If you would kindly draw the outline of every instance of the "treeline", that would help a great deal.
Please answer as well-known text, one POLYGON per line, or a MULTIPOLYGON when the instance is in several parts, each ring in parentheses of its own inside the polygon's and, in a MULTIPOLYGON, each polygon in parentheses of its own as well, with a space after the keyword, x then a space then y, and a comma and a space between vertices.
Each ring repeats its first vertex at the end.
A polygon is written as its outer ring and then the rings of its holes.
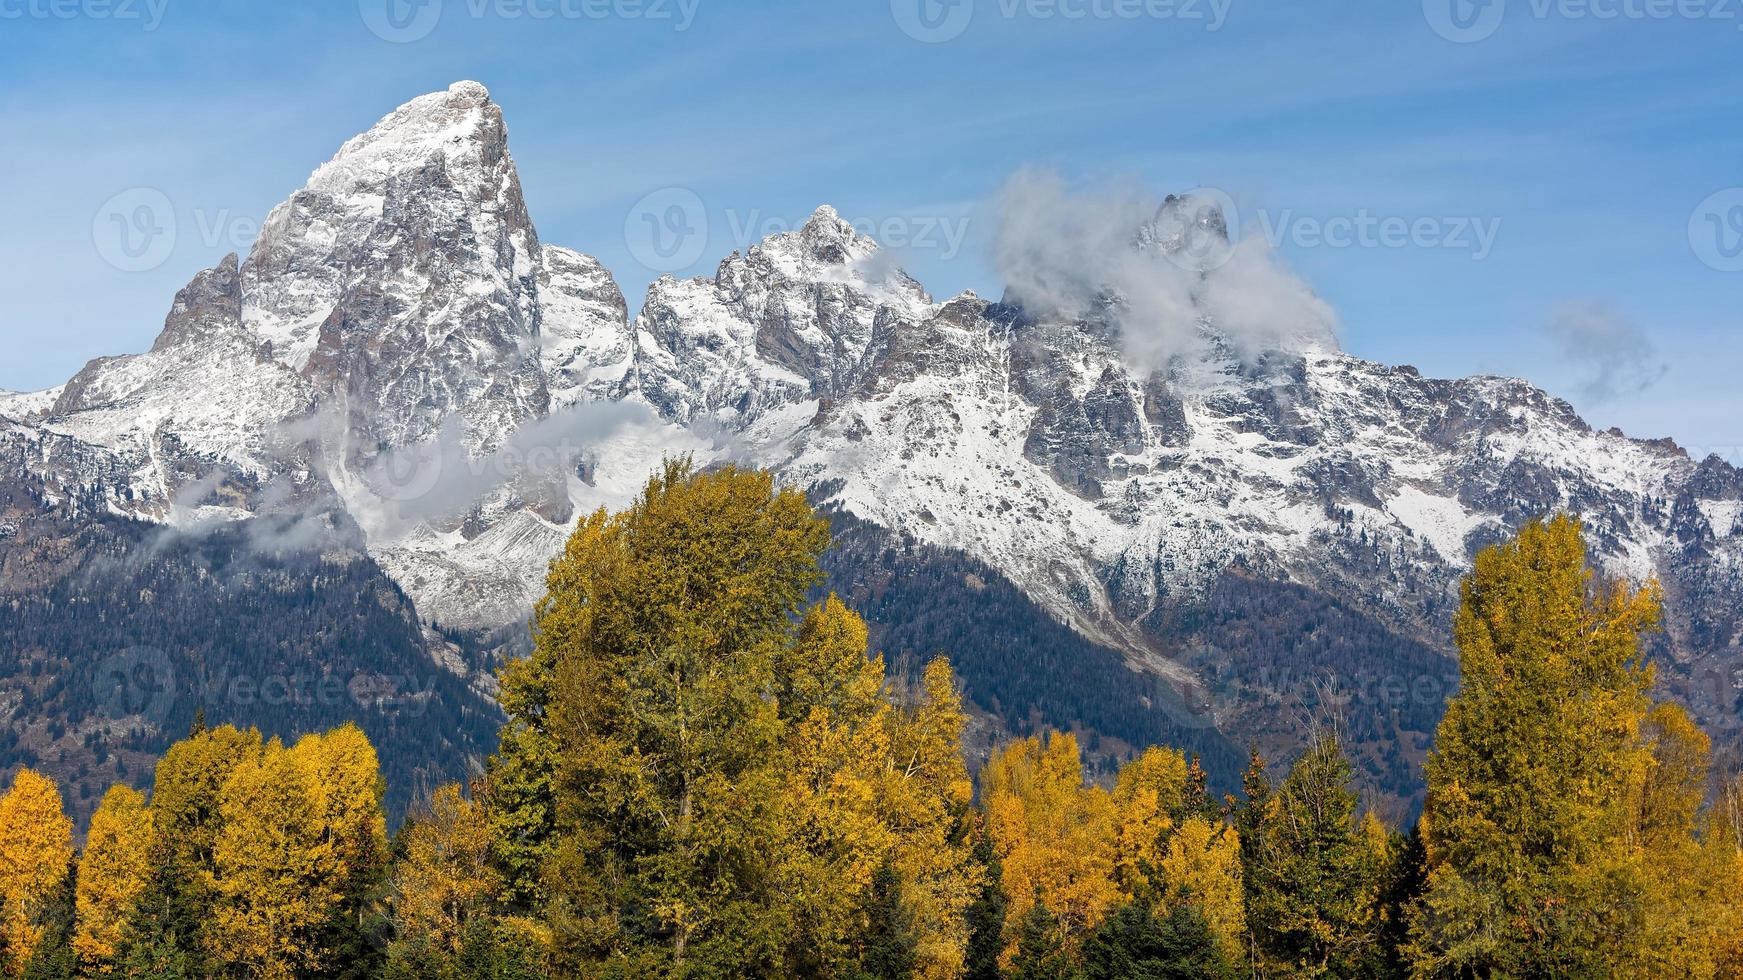
POLYGON ((374 749, 350 726, 285 744, 227 726, 196 729, 162 758, 150 797, 120 786, 106 794, 78 859, 54 784, 25 769, 0 801, 0 962, 7 976, 170 978, 384 977, 465 980, 589 977, 1081 978, 1364 977, 1710 977, 1743 975, 1743 793, 1727 785, 1710 808, 1706 739, 1679 708, 1654 701, 1639 638, 1657 623, 1658 593, 1593 582, 1574 520, 1536 524, 1477 559, 1456 624, 1463 683, 1439 728, 1422 820, 1403 832, 1362 811, 1335 731, 1320 734, 1278 782, 1255 753, 1238 794, 1214 798, 1199 761, 1167 747, 1147 748, 1104 785, 1088 782, 1074 737, 1044 733, 1003 747, 971 783, 959 749, 965 715, 949 663, 936 659, 913 682, 887 675, 859 616, 833 596, 809 602, 830 531, 800 497, 757 472, 667 466, 629 511, 585 519, 552 566, 532 653, 503 671, 501 747, 473 782, 434 790, 390 839, 374 749))

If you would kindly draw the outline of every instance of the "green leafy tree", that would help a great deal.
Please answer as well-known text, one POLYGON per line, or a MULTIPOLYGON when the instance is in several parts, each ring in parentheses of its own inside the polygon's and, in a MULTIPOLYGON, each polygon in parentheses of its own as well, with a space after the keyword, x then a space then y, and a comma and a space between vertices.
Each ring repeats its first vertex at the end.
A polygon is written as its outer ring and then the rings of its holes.
POLYGON ((1631 840, 1640 791, 1653 758, 1640 733, 1653 671, 1641 661, 1640 638, 1659 624, 1660 590, 1597 584, 1587 568, 1579 521, 1565 516, 1525 526, 1514 541, 1483 551, 1465 582, 1454 632, 1461 659, 1461 692, 1450 702, 1427 766, 1428 794, 1422 821, 1428 880, 1412 926, 1414 969, 1426 976, 1596 976, 1613 974, 1646 937, 1639 933, 1645 883, 1639 855, 1631 840))
POLYGON ((512 902, 536 913, 558 972, 673 976, 839 974, 853 966, 855 942, 863 938, 863 899, 880 864, 891 862, 920 932, 917 971, 926 976, 958 976, 967 937, 963 915, 976 885, 959 829, 972 793, 957 743, 965 720, 947 661, 928 664, 911 704, 886 691, 882 660, 868 657, 865 623, 834 596, 806 608, 830 533, 799 492, 777 488, 768 474, 728 467, 700 474, 679 460, 667 464, 628 511, 585 518, 550 569, 547 596, 536 610, 534 652, 505 671, 503 703, 511 715, 485 791, 495 856, 512 902))

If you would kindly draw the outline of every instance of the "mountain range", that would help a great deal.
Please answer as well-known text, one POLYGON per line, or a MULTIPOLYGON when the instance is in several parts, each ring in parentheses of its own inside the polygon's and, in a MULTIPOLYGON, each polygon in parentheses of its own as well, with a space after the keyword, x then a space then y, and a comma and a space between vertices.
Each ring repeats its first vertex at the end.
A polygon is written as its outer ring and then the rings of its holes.
POLYGON ((806 490, 837 522, 829 583, 869 615, 878 643, 912 659, 950 652, 987 736, 1049 726, 1081 728, 1104 764, 1153 739, 1199 751, 1217 781, 1229 782, 1250 744, 1286 756, 1310 726, 1341 725, 1374 795, 1409 802, 1419 762, 1457 674, 1448 633, 1459 581, 1477 552, 1533 518, 1565 509, 1581 516, 1600 573, 1664 584, 1668 620, 1652 651, 1661 684, 1729 746, 1743 717, 1743 475, 1719 458, 1694 459, 1673 443, 1592 429, 1566 403, 1518 379, 1435 379, 1340 352, 1318 302, 1259 303, 1278 289, 1228 237, 1215 202, 1184 195, 1114 231, 1130 251, 1069 281, 1030 276, 1000 299, 933 296, 831 208, 720 261, 714 277, 654 281, 633 319, 614 276, 591 256, 540 240, 523 198, 501 111, 481 84, 466 81, 406 103, 344 146, 268 217, 247 257, 229 256, 180 290, 150 351, 95 360, 54 390, 0 395, 0 710, 12 719, 0 762, 39 764, 91 794, 113 770, 130 779, 196 710, 285 729, 354 716, 370 729, 393 771, 432 781, 477 765, 495 723, 492 669, 520 649, 546 566, 582 513, 627 504, 663 456, 755 463, 806 490))

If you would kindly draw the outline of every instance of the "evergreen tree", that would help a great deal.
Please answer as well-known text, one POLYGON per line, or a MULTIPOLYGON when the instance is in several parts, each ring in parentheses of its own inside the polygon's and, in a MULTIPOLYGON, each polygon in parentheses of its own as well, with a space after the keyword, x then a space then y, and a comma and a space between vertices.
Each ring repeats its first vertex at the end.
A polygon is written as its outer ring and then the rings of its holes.
POLYGON ((981 872, 981 882, 974 901, 967 910, 969 935, 965 958, 965 980, 1001 980, 999 961, 1005 947, 1005 923, 1009 901, 1003 885, 1003 872, 992 839, 983 830, 975 838, 972 855, 981 872))
POLYGON ((887 858, 874 875, 864 903, 865 932, 861 945, 858 974, 864 980, 906 980, 914 975, 920 936, 913 911, 904 901, 901 876, 887 858))
POLYGON ((482 918, 475 918, 466 924, 452 973, 454 980, 544 980, 545 974, 539 964, 536 952, 537 944, 513 928, 482 918))
POLYGON ((1296 763, 1278 793, 1266 803, 1268 813, 1243 815, 1262 839, 1255 843, 1243 842, 1246 855, 1247 916, 1261 956, 1289 976, 1350 976, 1374 954, 1379 940, 1379 888, 1386 861, 1384 830, 1377 842, 1364 832, 1356 814, 1357 797, 1350 787, 1353 770, 1332 734, 1320 736, 1296 763))
POLYGON ((42 935, 22 973, 24 980, 72 980, 80 975, 73 945, 73 936, 76 918, 76 890, 79 871, 76 865, 70 868, 57 892, 44 910, 42 917, 42 935))
MULTIPOLYGON (((185 880, 185 871, 174 864, 153 862, 153 876, 136 902, 119 939, 116 956, 120 974, 132 980, 195 980, 211 974, 199 939, 206 900, 204 892, 195 888, 185 880)), ((163 855, 163 850, 154 849, 154 855, 163 855)))
POLYGON ((1061 923, 1037 895, 1024 914, 1018 926, 1010 970, 1011 980, 1078 980, 1080 974, 1071 954, 1061 923))
POLYGON ((1216 821, 1220 816, 1219 808, 1208 790, 1208 772, 1202 767, 1200 758, 1195 754, 1187 763, 1184 790, 1172 813, 1175 824, 1183 823, 1195 816, 1216 821))
POLYGON ((1387 849, 1388 856, 1378 895, 1378 952, 1371 960, 1370 975, 1381 978, 1402 978, 1410 975, 1409 932, 1411 917, 1423 893, 1426 882, 1425 856, 1419 827, 1413 826, 1407 833, 1394 834, 1387 849))
POLYGON ((1136 903, 1121 907, 1085 940, 1082 953, 1084 980, 1217 980, 1236 977, 1238 972, 1212 934, 1202 915, 1190 904, 1179 904, 1166 917, 1159 919, 1146 904, 1136 903))

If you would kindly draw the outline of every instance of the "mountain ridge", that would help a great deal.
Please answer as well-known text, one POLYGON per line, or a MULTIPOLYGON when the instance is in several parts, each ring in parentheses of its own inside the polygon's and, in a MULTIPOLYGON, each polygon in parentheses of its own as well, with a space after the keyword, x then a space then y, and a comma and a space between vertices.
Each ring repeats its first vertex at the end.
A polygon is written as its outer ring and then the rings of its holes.
POLYGON ((1070 310, 965 293, 937 301, 826 205, 801 226, 724 257, 713 277, 655 280, 634 319, 610 271, 584 253, 542 242, 526 210, 500 110, 478 83, 461 82, 403 105, 345 145, 267 219, 252 250, 198 274, 179 294, 149 352, 94 360, 62 387, 0 397, 0 451, 37 507, 74 520, 93 511, 182 530, 269 517, 299 542, 344 549, 340 528, 360 528, 362 548, 428 620, 485 633, 523 619, 542 590, 544 567, 582 513, 625 504, 665 454, 766 465, 828 506, 903 539, 960 554, 1006 578, 1036 609, 1182 692, 1177 723, 1251 733, 1253 705, 1277 696, 1308 714, 1327 707, 1305 681, 1256 693, 1221 672, 1188 622, 1234 579, 1278 583, 1324 598, 1322 607, 1266 595, 1308 622, 1266 635, 1336 658, 1313 638, 1314 616, 1356 616, 1396 640, 1443 652, 1458 580, 1476 551, 1534 517, 1565 509, 1583 516, 1601 572, 1664 581, 1672 603, 1663 682, 1707 723, 1736 729, 1743 588, 1743 475, 1718 458, 1697 462, 1673 444, 1592 430, 1567 403, 1515 378, 1434 379, 1339 352, 1317 318, 1264 323, 1259 346, 1225 329, 1229 301, 1246 287, 1220 214, 1179 198, 1130 230, 1136 274, 1167 285, 1162 306, 1123 283, 1070 310), (1162 309, 1193 346, 1160 359, 1135 356, 1133 338, 1162 309))

